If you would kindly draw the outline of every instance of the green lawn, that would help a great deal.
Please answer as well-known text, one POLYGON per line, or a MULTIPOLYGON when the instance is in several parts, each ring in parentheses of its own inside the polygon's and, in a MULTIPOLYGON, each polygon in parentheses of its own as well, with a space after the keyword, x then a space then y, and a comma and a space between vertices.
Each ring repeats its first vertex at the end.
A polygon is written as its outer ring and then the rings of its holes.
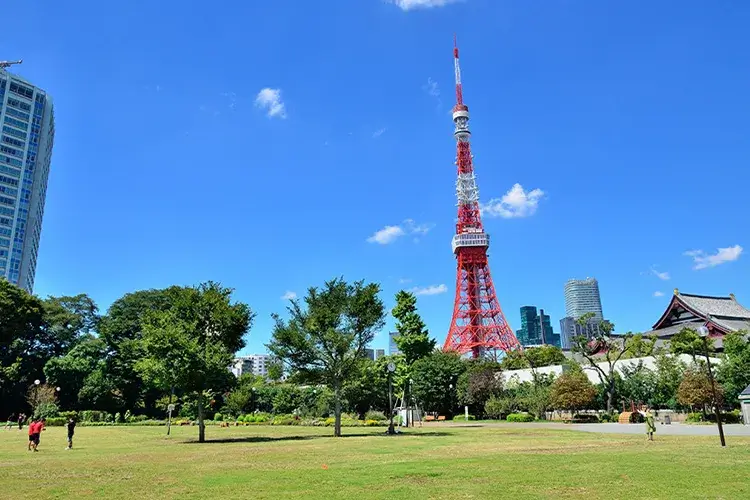
POLYGON ((39 453, 26 452, 26 431, 0 431, 0 498, 55 498, 158 499, 226 498, 259 499, 304 498, 369 500, 374 499, 473 498, 477 499, 574 498, 598 499, 633 498, 750 498, 750 438, 732 438, 731 446, 721 450, 714 437, 660 437, 650 444, 642 436, 612 435, 520 428, 510 424, 493 428, 427 427, 396 437, 383 436, 381 428, 345 428, 346 438, 333 439, 330 428, 274 427, 208 428, 207 435, 212 442, 196 444, 196 427, 173 427, 173 437, 167 438, 163 427, 78 427, 74 450, 67 451, 64 428, 51 428, 43 433, 39 453))

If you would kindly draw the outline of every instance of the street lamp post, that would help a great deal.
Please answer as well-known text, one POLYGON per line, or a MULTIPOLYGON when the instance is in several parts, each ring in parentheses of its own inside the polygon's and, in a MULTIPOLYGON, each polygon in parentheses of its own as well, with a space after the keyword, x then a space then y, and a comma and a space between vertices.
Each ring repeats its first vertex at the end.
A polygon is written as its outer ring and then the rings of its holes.
POLYGON ((394 426, 393 421, 393 412, 392 389, 392 375, 395 370, 395 364, 391 361, 387 366, 388 373, 389 391, 389 409, 390 407, 389 415, 390 419, 387 433, 391 435, 395 434, 394 426))
POLYGON ((725 447, 726 445, 719 405, 716 392, 715 381, 713 376, 709 354, 708 343, 709 329, 705 326, 701 326, 698 330, 699 336, 703 339, 704 345, 704 351, 706 359, 709 379, 711 385, 713 402, 715 411, 716 420, 720 438, 721 446, 725 447))

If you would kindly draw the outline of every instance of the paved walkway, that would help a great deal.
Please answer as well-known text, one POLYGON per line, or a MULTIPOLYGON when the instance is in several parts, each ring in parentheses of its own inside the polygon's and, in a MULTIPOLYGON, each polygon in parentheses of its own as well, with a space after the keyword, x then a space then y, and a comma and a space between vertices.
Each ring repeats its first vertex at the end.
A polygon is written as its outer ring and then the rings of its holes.
MULTIPOLYGON (((477 423, 456 421, 458 422, 433 423, 425 424, 425 426, 450 426, 473 427, 508 427, 535 428, 577 431, 599 433, 630 434, 645 434, 645 424, 626 424, 612 423, 590 424, 568 424, 549 422, 523 423, 477 423)), ((657 424, 657 434, 666 435, 709 436, 714 435, 718 436, 718 431, 716 425, 694 425, 677 423, 669 425, 657 424)), ((726 436, 750 436, 750 426, 735 424, 725 424, 723 428, 726 436)))

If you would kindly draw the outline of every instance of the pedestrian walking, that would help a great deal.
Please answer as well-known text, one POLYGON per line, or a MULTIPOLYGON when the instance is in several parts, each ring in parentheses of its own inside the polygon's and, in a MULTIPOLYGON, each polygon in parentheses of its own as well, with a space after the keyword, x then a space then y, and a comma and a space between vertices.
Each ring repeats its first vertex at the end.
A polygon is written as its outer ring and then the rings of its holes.
POLYGON ((33 419, 29 424, 28 429, 28 434, 29 438, 28 443, 28 451, 37 451, 36 447, 39 441, 39 434, 37 431, 37 421, 33 419))
POLYGON ((21 431, 23 426, 24 421, 26 420, 26 415, 23 413, 19 413, 18 418, 18 430, 21 431))

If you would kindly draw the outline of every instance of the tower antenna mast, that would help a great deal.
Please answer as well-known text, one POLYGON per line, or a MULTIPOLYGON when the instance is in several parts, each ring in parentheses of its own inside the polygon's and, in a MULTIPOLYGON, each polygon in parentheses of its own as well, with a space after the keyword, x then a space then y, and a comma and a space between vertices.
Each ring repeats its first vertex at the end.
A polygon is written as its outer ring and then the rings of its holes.
POLYGON ((469 108, 464 104, 458 47, 455 35, 453 49, 456 91, 456 103, 453 109, 454 135, 457 146, 456 163, 457 169, 456 193, 458 204, 458 214, 455 234, 452 240, 452 248, 457 260, 456 290, 452 320, 443 349, 464 354, 470 353, 475 359, 498 350, 509 351, 521 348, 503 313, 498 300, 488 264, 487 250, 489 246, 489 236, 484 231, 481 219, 478 189, 474 172, 470 143, 469 108))

